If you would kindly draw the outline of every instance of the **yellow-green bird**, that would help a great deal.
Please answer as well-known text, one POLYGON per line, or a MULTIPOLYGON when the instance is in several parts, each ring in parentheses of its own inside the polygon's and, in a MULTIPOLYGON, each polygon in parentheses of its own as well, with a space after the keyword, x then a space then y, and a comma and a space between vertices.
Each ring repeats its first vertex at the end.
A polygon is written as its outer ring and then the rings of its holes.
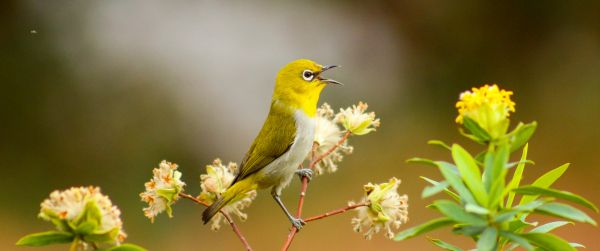
POLYGON ((252 190, 271 188, 271 195, 283 210, 293 225, 299 229, 305 224, 302 220, 292 216, 280 199, 281 191, 289 184, 295 173, 301 176, 312 177, 312 169, 297 169, 310 152, 314 138, 316 109, 320 93, 327 84, 341 84, 335 80, 323 78, 322 73, 337 66, 333 65, 324 66, 307 59, 300 59, 289 63, 280 70, 277 76, 269 114, 261 130, 244 157, 237 175, 229 188, 222 194, 220 198, 203 212, 203 220, 206 224, 219 210, 228 204, 243 199, 246 193, 252 190))

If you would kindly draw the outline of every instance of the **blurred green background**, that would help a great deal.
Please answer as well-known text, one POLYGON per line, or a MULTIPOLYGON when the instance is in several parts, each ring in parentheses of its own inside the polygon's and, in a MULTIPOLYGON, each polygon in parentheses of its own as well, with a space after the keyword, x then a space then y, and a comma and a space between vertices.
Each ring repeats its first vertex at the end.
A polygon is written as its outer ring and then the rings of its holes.
MULTIPOLYGON (((414 156, 448 159, 447 153, 425 144, 429 138, 462 143, 473 150, 479 147, 458 136, 454 105, 460 91, 491 82, 513 91, 518 111, 511 117, 513 121, 538 121, 540 126, 530 145, 530 158, 536 162, 524 174, 528 180, 567 161, 573 165, 555 187, 578 193, 600 205, 600 146, 600 3, 596 1, 251 1, 1 1, 0 5, 0 112, 0 155, 2 170, 0 177, 0 250, 34 250, 14 247, 15 240, 28 233, 50 229, 51 225, 36 218, 40 203, 53 190, 82 185, 98 185, 122 209, 128 240, 154 250, 240 250, 242 246, 227 227, 215 233, 201 223, 202 208, 183 200, 175 206, 173 220, 161 215, 153 225, 143 216, 138 195, 159 160, 166 159, 179 164, 190 193, 199 193, 199 176, 214 157, 239 162, 266 117, 276 71, 295 58, 311 58, 323 64, 340 64, 344 67, 328 74, 346 86, 326 88, 321 98, 337 109, 365 100, 383 121, 377 133, 350 139, 356 153, 346 158, 337 173, 316 178, 310 185, 305 211, 307 217, 361 198, 363 183, 385 181, 392 176, 402 179, 401 190, 410 196, 410 227, 437 215, 424 207, 433 200, 419 198, 424 184, 418 176, 440 177, 434 169, 407 164, 403 161, 414 156)), ((352 213, 309 224, 294 241, 293 250, 436 250, 422 237, 398 243, 378 235, 369 242, 351 230, 352 213)), ((289 224, 267 192, 263 192, 248 210, 249 220, 240 226, 256 250, 277 250, 284 241, 289 224)), ((586 245, 589 250, 600 250, 600 229, 579 223, 557 232, 565 238, 586 245)), ((284 201, 295 206, 299 188, 297 180, 283 193, 284 201)), ((467 248, 469 243, 443 230, 431 234, 467 248)), ((46 250, 65 250, 60 246, 46 250)))

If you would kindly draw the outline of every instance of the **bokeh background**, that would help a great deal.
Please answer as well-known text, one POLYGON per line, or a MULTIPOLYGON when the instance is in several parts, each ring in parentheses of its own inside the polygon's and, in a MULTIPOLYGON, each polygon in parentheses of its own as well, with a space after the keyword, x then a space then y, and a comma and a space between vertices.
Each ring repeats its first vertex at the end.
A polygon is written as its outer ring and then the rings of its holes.
MULTIPOLYGON (((410 221, 406 227, 418 224, 437 215, 424 207, 432 200, 419 198, 425 184, 418 176, 440 177, 434 169, 403 162, 413 156, 447 159, 449 154, 425 143, 429 138, 462 143, 474 150, 479 147, 458 136, 454 106, 460 91, 491 82, 514 91, 518 109, 512 121, 538 121, 540 126, 530 145, 530 158, 537 163, 526 170, 527 181, 562 163, 571 162, 572 166, 555 187, 581 194, 600 205, 600 124, 600 3, 592 1, 342 1, 27 1, 6 0, 0 2, 0 164, 0 250, 34 250, 14 247, 15 240, 28 233, 50 229, 51 225, 36 218, 40 203, 52 190, 81 185, 98 185, 122 210, 129 241, 154 250, 239 250, 243 247, 227 227, 216 233, 201 224, 201 208, 184 200, 176 205, 174 219, 161 215, 153 225, 142 215, 138 194, 160 160, 167 159, 179 164, 190 193, 199 193, 198 177, 214 157, 239 162, 266 117, 276 71, 293 58, 310 58, 324 64, 339 64, 344 66, 328 74, 346 86, 326 88, 321 98, 338 109, 365 100, 383 121, 377 133, 350 139, 356 153, 346 158, 337 173, 316 178, 310 187, 304 215, 311 215, 339 207, 362 196, 362 184, 385 181, 392 176, 402 179, 401 190, 410 196, 410 221)), ((296 239, 291 250, 436 250, 424 236, 398 243, 379 235, 369 242, 351 230, 351 213, 309 224, 296 239)), ((267 192, 263 192, 248 210, 249 220, 240 226, 256 250, 277 250, 284 241, 289 224, 267 192)), ((579 223, 556 232, 567 239, 587 245, 588 250, 600 250, 600 229, 579 223)), ((445 230, 429 234, 469 248, 469 243, 445 230)), ((297 180, 284 193, 284 201, 295 206, 299 188, 297 180)), ((65 250, 64 245, 45 250, 65 250)))

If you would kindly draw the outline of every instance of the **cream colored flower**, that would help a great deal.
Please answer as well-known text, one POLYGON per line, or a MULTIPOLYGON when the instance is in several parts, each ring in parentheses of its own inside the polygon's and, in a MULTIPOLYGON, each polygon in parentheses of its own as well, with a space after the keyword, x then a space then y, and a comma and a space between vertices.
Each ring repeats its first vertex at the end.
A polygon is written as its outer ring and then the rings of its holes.
POLYGON ((345 109, 340 109, 340 112, 336 115, 335 120, 354 135, 364 135, 373 131, 380 126, 380 119, 376 118, 375 112, 365 113, 368 107, 367 103, 359 102, 359 105, 354 105, 345 109))
POLYGON ((102 194, 99 187, 88 186, 90 187, 73 187, 63 191, 53 191, 50 195, 50 197, 42 202, 39 217, 45 220, 54 222, 61 231, 72 231, 71 227, 76 227, 91 221, 96 227, 89 230, 89 234, 93 234, 96 236, 103 236, 107 243, 119 244, 127 237, 122 228, 123 223, 120 217, 121 212, 117 207, 113 205, 109 197, 102 194), (90 211, 99 212, 99 217, 90 211))
POLYGON ((361 207, 354 209, 358 212, 356 217, 352 219, 352 223, 356 232, 361 232, 364 228, 368 228, 364 235, 366 239, 371 239, 373 234, 379 233, 384 228, 386 237, 390 239, 394 237, 394 233, 393 229, 398 229, 400 225, 408 221, 408 196, 399 194, 397 190, 401 180, 392 177, 388 183, 374 184, 370 183, 364 186, 366 194, 362 201, 368 203, 368 206, 361 207))
MULTIPOLYGON (((207 174, 202 174, 200 177, 202 193, 197 198, 210 204, 215 202, 219 198, 222 193, 224 193, 234 180, 238 167, 236 163, 230 162, 225 166, 220 159, 215 159, 212 164, 206 166, 207 174)), ((240 220, 244 221, 247 219, 247 215, 240 210, 242 210, 250 205, 255 198, 257 193, 253 190, 248 192, 245 197, 229 204, 222 208, 223 211, 231 215, 237 215, 240 220)), ((222 223, 226 223, 225 217, 221 214, 216 214, 210 221, 211 225, 211 229, 215 231, 219 229, 222 223)))
POLYGON ((150 181, 145 183, 145 191, 139 194, 143 202, 148 203, 148 207, 143 209, 145 216, 149 218, 153 222, 156 215, 164 211, 166 211, 170 218, 172 215, 171 205, 179 198, 179 193, 183 191, 185 183, 181 181, 182 172, 176 171, 178 166, 176 164, 163 160, 158 167, 153 169, 153 177, 150 181))
MULTIPOLYGON (((324 103, 321 107, 317 109, 316 125, 315 130, 315 137, 314 142, 318 143, 318 147, 315 154, 319 155, 323 154, 338 143, 343 138, 343 133, 335 122, 333 121, 334 117, 334 112, 328 104, 324 103)), ((325 172, 335 172, 337 169, 337 163, 341 161, 344 155, 351 154, 353 150, 352 146, 348 145, 347 140, 346 140, 331 153, 322 159, 323 160, 315 165, 315 174, 321 174, 325 172)), ((313 157, 310 155, 306 157, 310 160, 313 157)))

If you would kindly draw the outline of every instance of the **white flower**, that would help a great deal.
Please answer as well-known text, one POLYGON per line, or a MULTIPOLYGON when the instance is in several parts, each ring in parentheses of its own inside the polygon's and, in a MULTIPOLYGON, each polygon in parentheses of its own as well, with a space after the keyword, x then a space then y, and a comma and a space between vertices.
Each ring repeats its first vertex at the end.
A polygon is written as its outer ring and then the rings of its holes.
MULTIPOLYGON (((334 116, 334 112, 328 104, 324 103, 321 107, 317 109, 316 125, 315 130, 315 136, 314 140, 318 145, 316 152, 317 155, 321 155, 337 144, 342 139, 343 133, 338 126, 333 120, 334 116)), ((346 140, 331 153, 314 166, 316 174, 321 174, 326 171, 331 173, 337 171, 337 163, 343 159, 344 154, 351 154, 353 150, 352 146, 349 146, 346 140)), ((307 157, 309 160, 313 157, 309 155, 307 157)))
POLYGON ((54 222, 61 231, 73 231, 72 227, 76 227, 92 221, 96 227, 90 230, 88 234, 93 234, 97 236, 102 235, 111 243, 118 244, 127 237, 122 228, 123 224, 120 217, 120 211, 117 207, 113 205, 109 197, 102 194, 99 187, 88 186, 90 187, 73 187, 63 191, 53 191, 50 195, 50 197, 42 202, 39 217, 45 220, 54 222), (99 214, 92 213, 99 212, 99 214))
POLYGON ((181 181, 182 172, 176 171, 178 165, 164 160, 159 165, 159 167, 153 169, 153 177, 150 181, 145 183, 145 191, 140 194, 142 201, 147 202, 149 206, 143 209, 144 215, 154 221, 154 217, 160 213, 166 210, 169 217, 172 217, 172 211, 171 206, 179 197, 179 193, 183 191, 185 183, 181 181))
MULTIPOLYGON (((210 204, 214 203, 227 189, 233 181, 238 167, 236 163, 230 162, 225 166, 220 159, 215 159, 212 164, 206 166, 207 174, 200 175, 202 193, 197 198, 210 204)), ((238 216, 240 220, 244 221, 247 219, 247 215, 240 210, 242 210, 250 205, 257 195, 256 190, 251 191, 246 193, 245 197, 236 201, 231 202, 221 209, 225 212, 225 213, 238 216)), ((222 223, 225 223, 225 217, 221 214, 216 214, 210 221, 211 225, 211 229, 215 231, 219 229, 222 223)))
POLYGON ((400 183, 398 179, 392 178, 389 182, 375 185, 370 183, 364 186, 366 195, 363 199, 363 203, 367 201, 368 205, 356 209, 358 213, 356 217, 352 219, 352 223, 356 232, 361 232, 365 226, 368 229, 364 235, 366 239, 371 239, 373 235, 385 229, 387 237, 391 239, 395 236, 392 228, 398 229, 400 225, 408 221, 408 199, 407 195, 400 195, 397 190, 400 183))
POLYGON ((359 102, 359 105, 354 105, 345 109, 340 109, 340 112, 336 115, 335 120, 354 135, 364 135, 373 131, 380 126, 380 119, 374 117, 376 116, 374 112, 366 113, 365 112, 368 107, 367 103, 359 102))

